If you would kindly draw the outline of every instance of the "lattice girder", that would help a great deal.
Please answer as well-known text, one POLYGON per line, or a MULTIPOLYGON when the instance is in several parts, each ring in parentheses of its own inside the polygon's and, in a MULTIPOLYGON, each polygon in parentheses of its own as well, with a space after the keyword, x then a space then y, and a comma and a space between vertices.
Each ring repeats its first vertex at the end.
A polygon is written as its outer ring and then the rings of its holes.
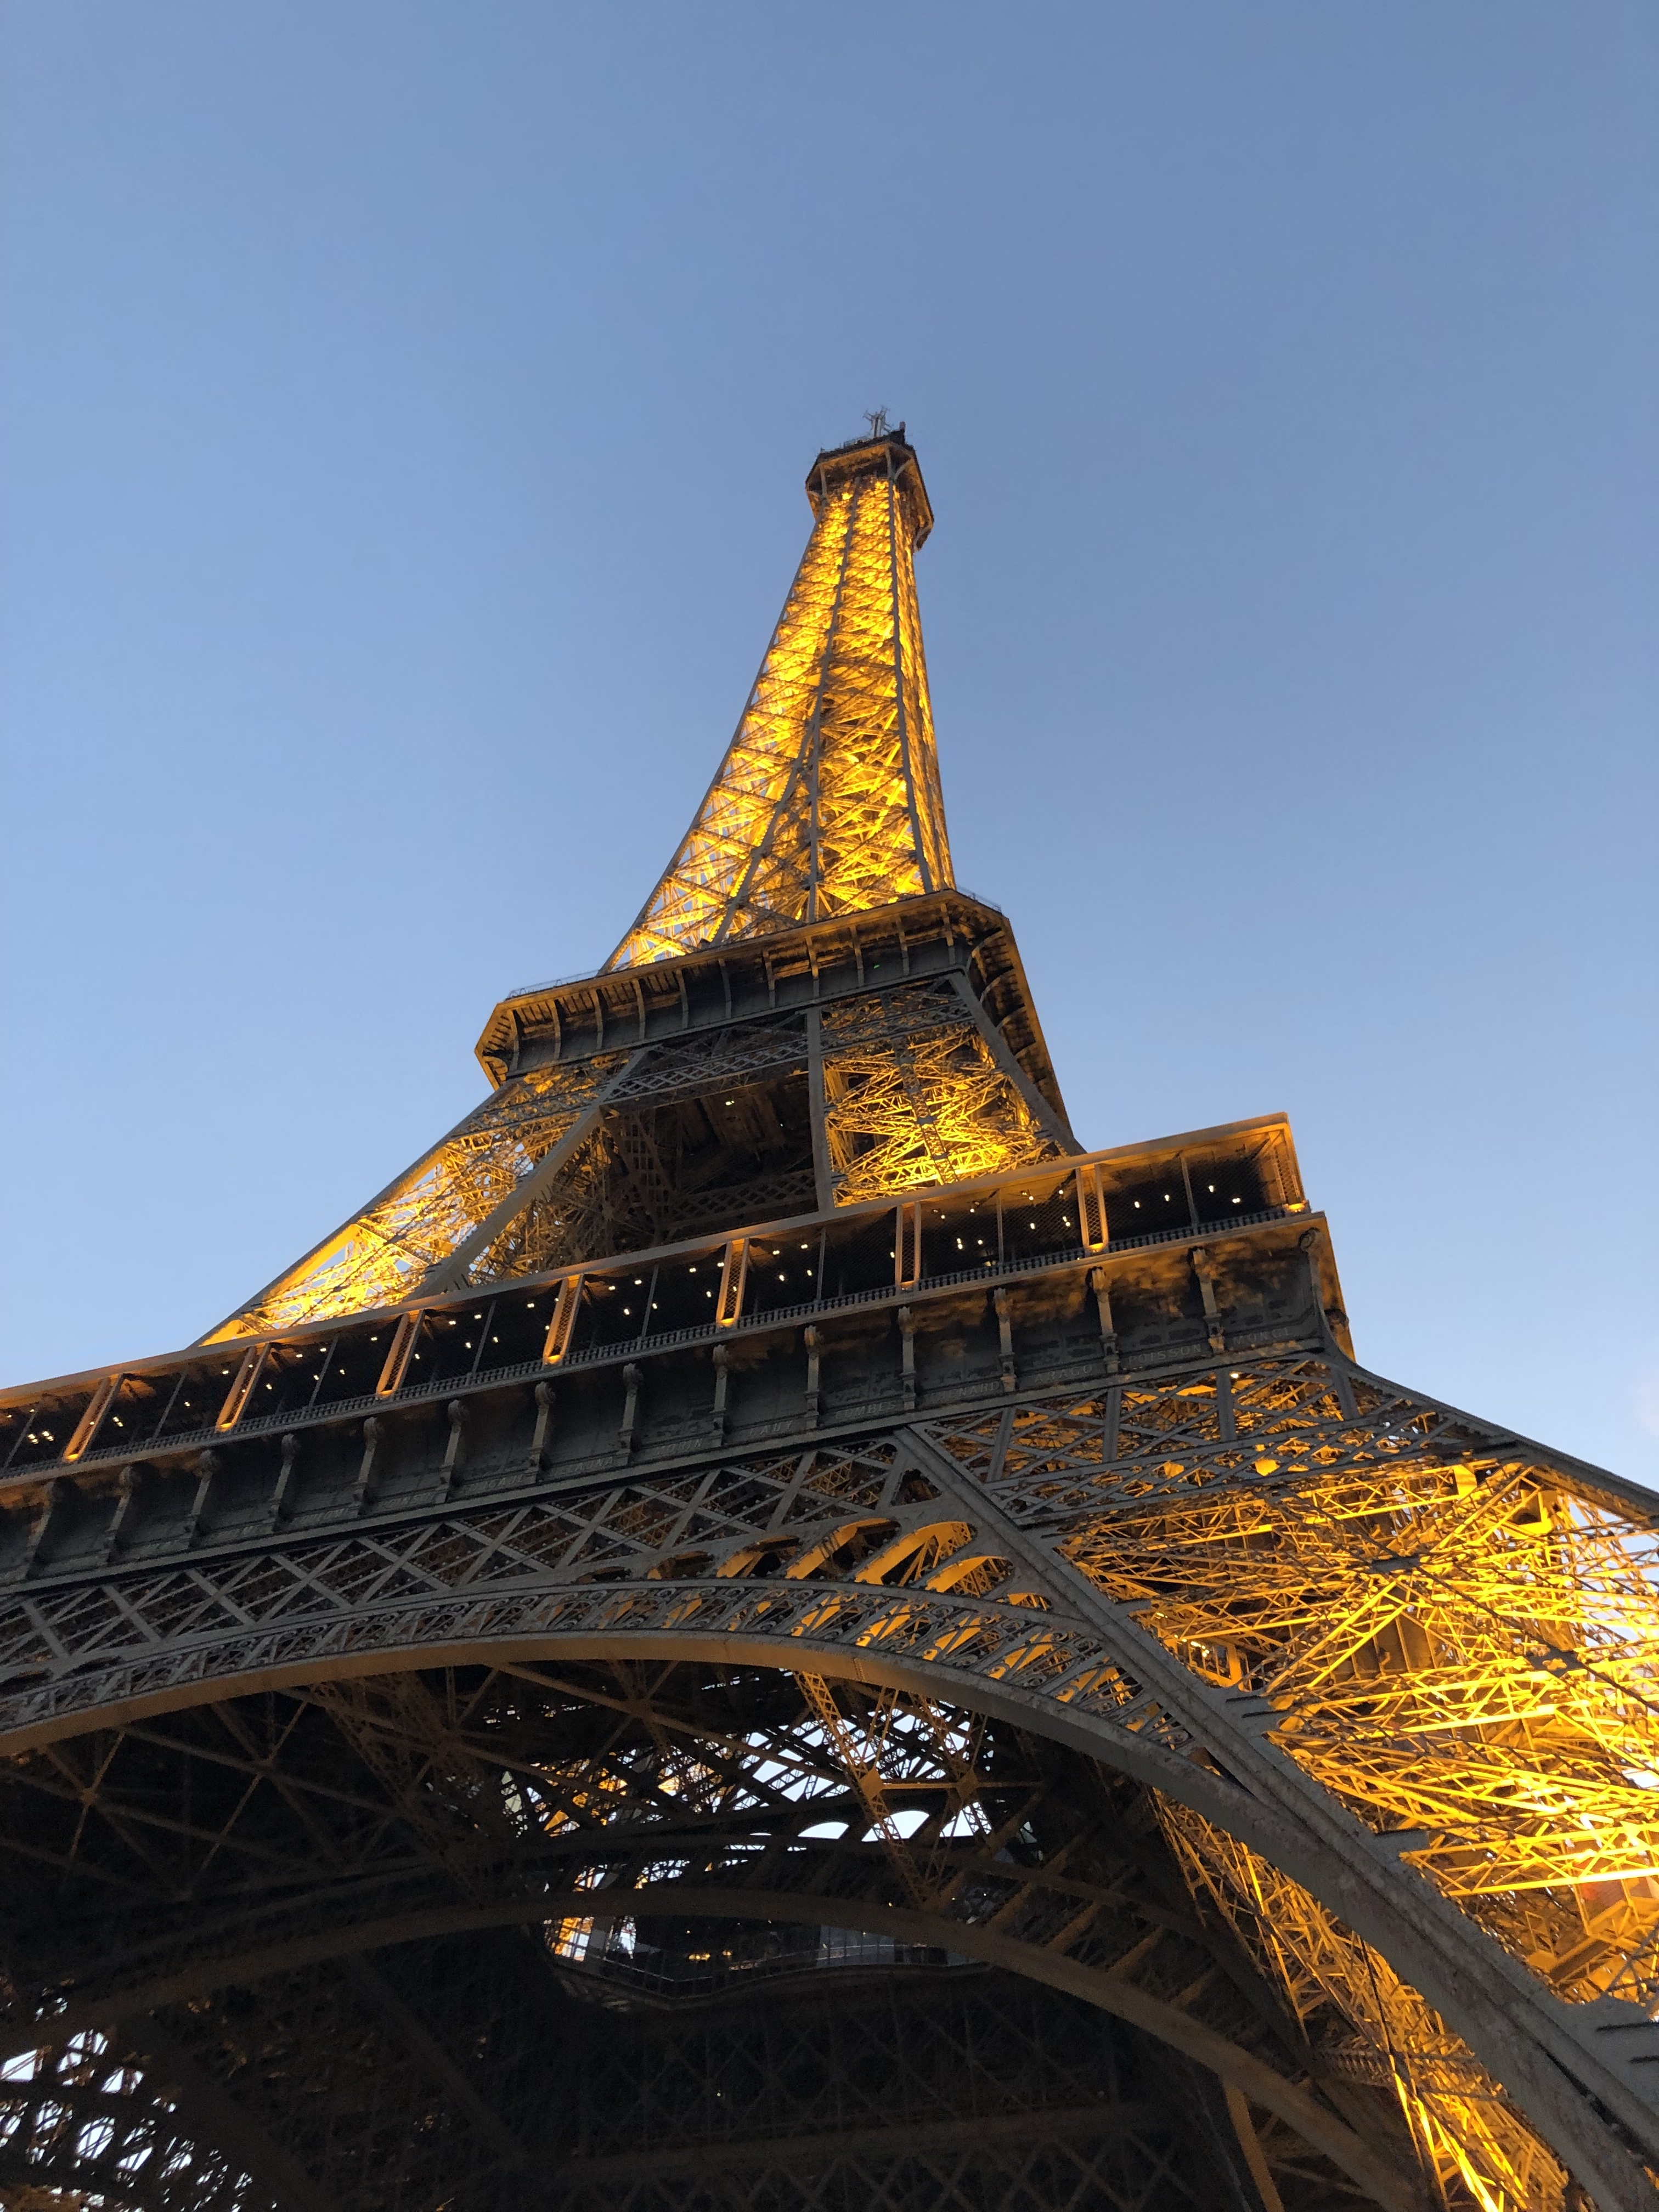
MULTIPOLYGON (((386 2030, 416 1998, 411 1952, 391 1989, 363 1985, 362 1960, 374 1952, 376 1978, 436 1923, 445 1959, 482 1955, 495 1978, 480 1998, 495 2026, 489 2067, 466 2062, 474 2101, 422 2147, 416 2176, 428 2190, 442 2185, 433 2160, 471 2157, 470 2203, 481 2179, 544 2152, 500 2066, 508 2053, 557 2037, 557 2021, 512 2023, 511 1960, 489 1929, 538 1924, 562 1973, 578 1966, 625 2003, 630 1990, 668 1993, 646 1937, 666 1916, 750 1929, 805 1924, 820 1950, 824 1922, 870 1929, 872 1943, 974 1954, 1157 2031, 1211 2069, 1218 2061, 1316 2165, 1332 2155, 1364 2198, 1405 2209, 1387 2106, 1333 2110, 1268 1994, 1181 1908, 1179 1881, 1134 1804, 1080 1764, 945 1708, 836 1685, 832 1730, 785 1675, 518 1667, 499 1674, 380 1677, 340 1686, 317 1700, 246 1701, 175 1717, 104 1749, 84 1855, 70 1849, 65 1870, 92 1880, 81 1939, 87 1965, 118 1993, 100 2007, 107 2033, 145 2039, 155 2001, 189 2002, 190 2039, 210 2067, 228 2027, 218 1992, 255 1989, 270 2056, 255 2103, 272 2124, 271 2095, 293 2067, 294 2016, 343 2006, 386 2067, 386 2030), (124 1878, 149 1879, 142 1832, 160 1824, 154 1784, 163 1749, 180 1761, 196 1832, 178 1839, 176 1926, 137 1942, 125 1925, 124 1878), (911 1832, 862 1844, 866 1791, 848 1788, 866 1760, 911 1832), (271 1863, 285 1849, 313 1869, 308 1886, 271 1863)), ((313 2172, 362 2202, 374 2139, 318 2130, 314 2115, 301 2136, 313 2172)), ((427 2087, 404 2071, 375 2094, 386 2125, 431 2094, 432 2052, 415 2036, 427 2087)), ((676 1969, 690 1998, 706 2007, 720 1976, 690 1954, 676 1969)), ((1026 2095, 1000 2135, 1011 2144, 1050 2124, 1026 2095)), ((1170 2118, 1147 2108, 1128 2123, 1155 2137, 1170 2118)), ((451 1988, 447 2003, 465 2047, 465 1991, 451 1988)), ((1046 2071, 1054 2103, 1068 2062, 1056 2049, 1046 2071)), ((890 2130, 901 2120, 899 2084, 883 2089, 890 2130)), ((62 1802, 39 1768, 21 1785, 62 1802)), ((998 2017, 1026 2003, 1011 1985, 998 2017)), ((801 1972, 799 1946, 775 1971, 801 1972)))
POLYGON ((1048 1116, 959 993, 941 986, 913 985, 901 991, 832 1006, 821 1018, 824 1139, 836 1202, 848 1205, 889 1193, 967 1180, 1057 1158, 1066 1146, 1048 1116))
POLYGON ((476 1243, 480 1229, 517 1198, 550 1154, 556 1155, 629 1055, 611 1054, 526 1073, 491 1095, 365 1208, 210 1334, 209 1342, 305 1325, 322 1318, 398 1304, 421 1288, 434 1271, 476 1243))
POLYGON ((1322 2212, 1351 2198, 1405 2212, 1659 2212, 1659 1528, 1643 1492, 1358 1368, 1327 1228, 1306 1200, 1282 1115, 1088 1154, 1073 1139, 1010 929, 953 886, 913 572, 932 515, 912 449, 882 428, 814 464, 812 535, 734 739, 676 858, 604 970, 503 1000, 478 1047, 495 1094, 332 1235, 187 1352, 0 1394, 0 2188, 178 2212, 517 2212, 564 2161, 564 2203, 651 2212, 1031 2203, 1322 2212), (973 2019, 975 1987, 1097 2050, 1109 2097, 975 2105, 997 2067, 943 2068, 958 2103, 921 2095, 919 2038, 894 2037, 881 2124, 827 2127, 782 2028, 784 1984, 853 1992, 871 1961, 929 2026, 973 2019), (576 2130, 545 2087, 552 2072, 635 2129, 576 2130), (726 2026, 646 2040, 605 2027, 698 2008, 726 2026), (1124 2090, 1147 2037, 1177 2056, 1151 2105, 1124 2090), (675 2095, 706 2140, 641 2142, 675 2095))
POLYGON ((1031 1081, 957 965, 931 980, 867 986, 793 1012, 733 1020, 651 1041, 538 1061, 520 1070, 362 1212, 204 1340, 211 1343, 302 1328, 457 1288, 482 1288, 600 1256, 665 1247, 709 1227, 775 1220, 1060 1158, 1076 1148, 1059 1115, 1031 1081))
POLYGON ((684 841, 607 966, 624 969, 793 925, 864 912, 953 882, 914 577, 914 550, 932 520, 914 453, 899 435, 820 456, 809 479, 815 526, 738 730, 684 841))
MULTIPOLYGON (((586 1483, 586 1494, 485 1503, 229 1556, 204 1581, 202 1561, 39 1592, 15 1617, 3 1650, 11 1673, 43 1667, 60 1686, 13 1694, 11 1741, 48 1741, 114 1705, 125 1712, 257 1680, 286 1682, 457 1650, 699 1654, 939 1698, 1075 1742, 1197 1818, 1182 1832, 1190 1856, 1211 1830, 1275 1869, 1318 1915, 1386 1961, 1416 2035, 1405 2069, 1455 2055, 1489 2099, 1499 2077, 1515 2101, 1506 2137, 1471 2124, 1457 2141, 1497 2203, 1509 2203, 1539 2129, 1611 2203, 1638 2185, 1603 2130, 1580 2134, 1559 2069, 1589 2079, 1642 2142, 1639 2012, 1612 1997, 1652 1996, 1632 1954, 1656 1921, 1645 1875, 1609 1856, 1650 1845, 1652 1796, 1627 1782, 1653 1636, 1644 1524, 1566 1464, 1527 1455, 1325 1354, 1042 1394, 771 1453, 586 1483), (1551 1802, 1520 1807, 1496 1779, 1471 1832, 1469 1781, 1491 1767, 1488 1738, 1559 1674, 1570 1687, 1550 1721, 1573 1755, 1553 1758, 1551 1802), (1434 1661, 1420 1692, 1390 1681, 1373 1707, 1362 1697, 1408 1619, 1434 1661), (1624 1981, 1584 1960, 1613 1882, 1625 1921, 1624 1981), (1627 1702, 1606 1714, 1577 1680, 1602 1671, 1627 1702), (1414 1610, 1386 1595, 1402 1575, 1417 1577, 1414 1610), (1559 1960, 1562 2003, 1531 1980, 1559 1960), (1555 1589, 1570 1553, 1573 1600, 1555 1589)), ((1428 2157, 1444 2152, 1443 2094, 1436 2112, 1408 2106, 1428 2157)))

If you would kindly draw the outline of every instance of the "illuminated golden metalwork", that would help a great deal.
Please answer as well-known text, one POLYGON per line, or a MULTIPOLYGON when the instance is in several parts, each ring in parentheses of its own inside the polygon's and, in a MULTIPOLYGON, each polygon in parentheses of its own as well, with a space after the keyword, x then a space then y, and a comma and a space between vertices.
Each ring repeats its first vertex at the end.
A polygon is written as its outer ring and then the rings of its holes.
POLYGON ((622 1056, 613 1054, 565 1066, 545 1067, 514 1079, 487 1099, 359 1214, 211 1334, 208 1341, 260 1334, 394 1304, 412 1295, 432 1268, 448 1257, 571 1131, 622 1056))
POLYGON ((1316 2028, 1334 2014, 1347 2024, 1350 2038, 1328 2054, 1348 2079, 1385 2087, 1396 2097, 1424 2166, 1436 2177, 1443 2201, 1458 2202, 1465 2191, 1482 2212, 1562 2212, 1569 2184, 1562 2167, 1464 2045, 1385 1961, 1288 1876, 1195 1813, 1165 1798, 1158 1801, 1161 1823, 1198 1896, 1208 1899, 1250 1951, 1273 1971, 1306 2027, 1316 2028))
MULTIPOLYGON (((1652 2008, 1659 1995, 1659 1537, 1525 1459, 1468 1463, 1423 1455, 1382 1417, 1368 1451, 1320 1437, 1317 1413, 1288 1384, 1242 1383, 1229 1405, 1236 1449, 1203 1452, 1200 1438, 1219 1439, 1216 1385, 1206 1377, 1180 1395, 1124 1389, 1121 1419, 1170 1423, 1170 1449, 1146 1500, 1091 1522, 1066 1543, 1070 1557, 1200 1674, 1276 1708, 1275 1741, 1375 1831, 1401 1836, 1401 1855, 1570 2001, 1615 1993, 1652 2008)), ((1312 1997, 1339 2008, 1390 2072, 1426 2160, 1493 2212, 1528 2212, 1562 2203, 1561 2170, 1420 1997, 1286 1877, 1189 1812, 1166 1803, 1162 1814, 1199 1887, 1221 1903, 1304 2013, 1312 1997)), ((1069 1424, 1045 1416, 1018 1423, 1023 1462, 1067 1449, 1069 1424)))
MULTIPOLYGON (((914 553, 933 522, 916 459, 900 430, 819 455, 807 483, 815 526, 743 720, 690 832, 605 973, 623 970, 694 950, 860 914, 951 885, 952 877, 915 582, 914 553)), ((210 1341, 342 1316, 410 1297, 436 1282, 476 1285, 588 1256, 669 1240, 711 1214, 676 1197, 679 1184, 708 1182, 663 1158, 648 1115, 602 1126, 588 1113, 623 1056, 603 1053, 518 1074, 355 1218, 216 1329, 210 1341), (572 1154, 508 1201, 561 1144, 572 1154)), ((1062 1148, 1040 1123, 1035 1095, 980 1016, 946 988, 949 1024, 930 1011, 918 1025, 890 1018, 879 1000, 826 1014, 822 1141, 840 1203, 1037 1161, 1062 1148)), ((749 1218, 809 1211, 816 1196, 811 1162, 757 1145, 744 1176, 749 1218)), ((657 1085, 684 1091, 699 1058, 690 1042, 657 1085)))
POLYGON ((1053 1158, 1060 1148, 1041 1127, 1018 1082, 999 1064, 981 1030, 962 1017, 961 1003, 947 992, 932 1000, 914 989, 889 1000, 858 1000, 825 1012, 823 1031, 825 1132, 838 1203, 848 1204, 916 1187, 963 1181, 1053 1158))
POLYGON ((774 929, 855 913, 952 883, 912 560, 933 520, 914 454, 900 434, 821 455, 808 482, 816 524, 738 731, 685 840, 609 964, 620 969, 774 929))
POLYGON ((1659 1538, 1540 1478, 1524 1459, 1481 1468, 1413 1461, 1404 1449, 1370 1466, 1305 1467, 1303 1480, 1268 1494, 1231 1488, 1121 1518, 1073 1540, 1074 1556, 1112 1594, 1142 1606, 1145 1623, 1200 1672, 1258 1693, 1281 1713, 1274 1740, 1374 1828, 1414 1838, 1401 1855, 1571 1996, 1607 1988, 1614 1968, 1586 1950, 1603 1913, 1613 1911, 1624 1933, 1659 1928, 1659 1609, 1654 1593, 1659 1538))

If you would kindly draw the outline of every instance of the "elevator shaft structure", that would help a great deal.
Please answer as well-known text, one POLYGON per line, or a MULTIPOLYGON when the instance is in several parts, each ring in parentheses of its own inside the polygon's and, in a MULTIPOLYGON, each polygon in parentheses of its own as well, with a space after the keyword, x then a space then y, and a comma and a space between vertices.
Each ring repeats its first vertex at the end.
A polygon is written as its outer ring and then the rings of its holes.
POLYGON ((478 1041, 490 1095, 349 1220, 184 1352, 0 1394, 0 1756, 4 1779, 0 2187, 155 2208, 694 2207, 1244 2207, 1244 2212, 1563 2212, 1659 2206, 1659 1543, 1648 1492, 1376 1375, 1356 1360, 1332 1243, 1280 1115, 1091 1151, 1073 1134, 1007 919, 953 884, 912 569, 933 512, 902 429, 819 455, 808 478, 813 532, 735 738, 673 860, 603 970, 503 999, 478 1041))

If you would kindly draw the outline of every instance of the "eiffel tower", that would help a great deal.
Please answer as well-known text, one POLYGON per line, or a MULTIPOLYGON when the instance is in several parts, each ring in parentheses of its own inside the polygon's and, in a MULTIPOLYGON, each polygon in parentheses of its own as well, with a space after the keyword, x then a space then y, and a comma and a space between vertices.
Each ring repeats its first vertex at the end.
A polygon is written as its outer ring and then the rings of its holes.
POLYGON ((1371 1373, 1356 1362, 1326 1218, 1310 1204, 1280 1115, 1090 1152, 1074 1139, 1007 919, 954 884, 912 570, 933 519, 914 448, 881 421, 811 467, 811 536, 733 738, 681 847, 602 970, 507 996, 483 1025, 484 1103, 342 1227, 187 1350, 7 1393, 0 1407, 4 2030, 0 2189, 7 2204, 198 2212, 757 2212, 1164 2211, 1543 2212, 1659 2205, 1659 1608, 1648 1493, 1371 1373))

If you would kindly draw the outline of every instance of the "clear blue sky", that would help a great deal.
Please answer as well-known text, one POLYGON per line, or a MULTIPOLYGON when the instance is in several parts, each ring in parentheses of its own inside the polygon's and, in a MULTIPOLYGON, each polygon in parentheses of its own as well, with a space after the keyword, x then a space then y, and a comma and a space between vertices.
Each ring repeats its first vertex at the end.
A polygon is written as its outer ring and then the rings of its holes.
POLYGON ((1315 1200, 1330 1211, 1360 1355, 1384 1371, 1633 1474, 1659 1482, 1659 1264, 1655 1236, 1655 711, 1659 703, 1659 11, 1631 0, 1036 5, 553 5, 550 0, 9 0, 0 18, 0 705, 6 744, 3 1375, 17 1380, 183 1343, 295 1256, 463 1112, 483 1087, 470 1046, 501 992, 604 957, 669 854, 732 728, 805 534, 805 465, 879 403, 908 420, 939 520, 919 568, 959 878, 1013 915, 1077 1127, 1098 1146, 1288 1109, 1315 1200))

